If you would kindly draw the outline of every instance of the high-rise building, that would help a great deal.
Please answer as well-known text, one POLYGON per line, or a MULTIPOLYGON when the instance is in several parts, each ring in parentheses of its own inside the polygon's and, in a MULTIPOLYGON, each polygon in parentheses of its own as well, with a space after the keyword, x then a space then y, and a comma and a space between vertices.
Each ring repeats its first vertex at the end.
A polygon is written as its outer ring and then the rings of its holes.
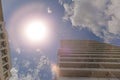
POLYGON ((10 56, 9 51, 10 53, 9 48, 8 42, 7 31, 5 29, 5 27, 2 13, 2 7, 1 0, 0 1, 0 80, 9 80, 10 74, 11 76, 10 71, 11 67, 10 56))
POLYGON ((105 43, 98 42, 93 40, 62 40, 61 43, 60 49, 58 51, 58 63, 59 71, 58 80, 120 80, 120 48, 119 46, 115 46, 105 43))

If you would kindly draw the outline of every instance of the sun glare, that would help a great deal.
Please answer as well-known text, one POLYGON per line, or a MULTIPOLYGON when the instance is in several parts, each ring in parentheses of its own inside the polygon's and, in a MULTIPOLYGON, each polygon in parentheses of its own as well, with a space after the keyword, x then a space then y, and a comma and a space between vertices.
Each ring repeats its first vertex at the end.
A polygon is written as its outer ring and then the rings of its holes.
POLYGON ((39 41, 45 39, 45 38, 47 35, 47 26, 44 22, 38 21, 32 21, 28 23, 27 22, 25 33, 27 38, 32 41, 39 41))

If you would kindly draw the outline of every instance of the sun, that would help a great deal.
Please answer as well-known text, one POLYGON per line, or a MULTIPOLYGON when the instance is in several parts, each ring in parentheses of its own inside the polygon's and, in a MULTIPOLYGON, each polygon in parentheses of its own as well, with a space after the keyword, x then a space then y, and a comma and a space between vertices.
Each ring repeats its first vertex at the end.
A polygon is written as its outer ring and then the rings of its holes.
POLYGON ((46 38, 47 34, 47 26, 45 22, 35 20, 33 21, 29 21, 25 27, 26 27, 25 30, 25 34, 27 38, 31 41, 38 42, 36 41, 44 40, 46 38))

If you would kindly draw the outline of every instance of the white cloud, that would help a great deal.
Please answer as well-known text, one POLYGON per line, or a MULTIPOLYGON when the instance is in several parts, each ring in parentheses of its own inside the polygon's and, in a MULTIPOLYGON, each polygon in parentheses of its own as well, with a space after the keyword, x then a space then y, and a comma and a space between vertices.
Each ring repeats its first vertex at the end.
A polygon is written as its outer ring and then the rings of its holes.
POLYGON ((19 55, 21 52, 20 48, 17 48, 16 51, 19 55))
POLYGON ((15 63, 18 59, 16 56, 14 59, 15 63))
POLYGON ((116 34, 120 34, 120 7, 119 3, 120 5, 120 0, 111 0, 111 4, 112 3, 109 7, 108 10, 108 14, 113 16, 111 16, 112 18, 113 19, 109 21, 108 24, 109 25, 108 28, 110 33, 116 34))
POLYGON ((23 62, 23 67, 29 68, 30 62, 26 60, 24 61, 23 62))
POLYGON ((19 80, 18 77, 18 73, 17 75, 18 71, 17 69, 13 67, 11 70, 12 76, 9 80, 19 80))
POLYGON ((62 5, 64 2, 64 0, 59 0, 59 3, 62 5))
POLYGON ((31 74, 28 73, 27 76, 23 75, 20 77, 18 77, 18 70, 17 69, 13 67, 11 70, 12 76, 9 80, 34 80, 31 74))
POLYGON ((48 13, 52 13, 52 10, 48 7, 47 9, 48 13))
MULTIPOLYGON (((62 18, 65 20, 70 20, 73 26, 80 28, 80 29, 85 28, 86 28, 92 32, 97 36, 104 39, 105 41, 109 41, 115 38, 119 38, 120 40, 120 22, 119 24, 120 20, 120 1, 118 0, 73 0, 73 2, 71 4, 63 3, 63 6, 65 10, 65 16, 62 18)), ((62 0, 58 1, 60 2, 61 1, 62 3, 62 0)))
POLYGON ((37 47, 36 52, 40 52, 42 51, 38 48, 37 47))
MULTIPOLYGON (((34 63, 31 62, 26 59, 22 59, 24 60, 20 61, 20 64, 18 59, 19 58, 15 58, 13 62, 15 62, 13 65, 12 70, 11 68, 11 73, 12 75, 10 79, 8 80, 41 80, 40 77, 40 71, 44 69, 44 67, 49 66, 47 67, 51 67, 50 64, 50 63, 47 57, 43 56, 41 56, 39 60, 40 61, 35 61, 35 65, 36 65, 35 68, 33 68, 29 65, 34 64, 34 63), (21 68, 24 70, 24 67, 27 67, 25 69, 27 69, 27 73, 24 73, 25 72, 23 71, 23 73, 18 73, 21 71, 21 68), (24 65, 19 65, 23 63, 24 63, 24 65), (17 62, 19 63, 16 63, 16 59, 17 59, 17 62)), ((46 70, 46 75, 48 75, 47 71, 46 70)))

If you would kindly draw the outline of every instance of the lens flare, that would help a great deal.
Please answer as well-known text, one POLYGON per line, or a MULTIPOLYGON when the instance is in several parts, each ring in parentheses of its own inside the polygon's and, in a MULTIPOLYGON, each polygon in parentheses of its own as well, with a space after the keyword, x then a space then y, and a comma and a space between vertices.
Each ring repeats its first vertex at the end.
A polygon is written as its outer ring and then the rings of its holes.
POLYGON ((16 10, 14 12, 11 16, 7 24, 10 26, 6 29, 8 29, 8 31, 10 38, 11 44, 13 44, 13 46, 16 50, 16 47, 20 47, 17 45, 21 45, 25 47, 31 47, 40 45, 41 46, 45 46, 51 44, 52 38, 55 36, 52 36, 53 30, 52 32, 53 24, 52 19, 50 19, 46 14, 42 11, 46 9, 46 5, 45 5, 41 3, 36 3, 36 2, 34 3, 29 3, 24 5, 20 7, 16 10))
POLYGON ((55 77, 58 77, 59 75, 59 67, 55 64, 50 65, 52 66, 52 71, 55 77))

